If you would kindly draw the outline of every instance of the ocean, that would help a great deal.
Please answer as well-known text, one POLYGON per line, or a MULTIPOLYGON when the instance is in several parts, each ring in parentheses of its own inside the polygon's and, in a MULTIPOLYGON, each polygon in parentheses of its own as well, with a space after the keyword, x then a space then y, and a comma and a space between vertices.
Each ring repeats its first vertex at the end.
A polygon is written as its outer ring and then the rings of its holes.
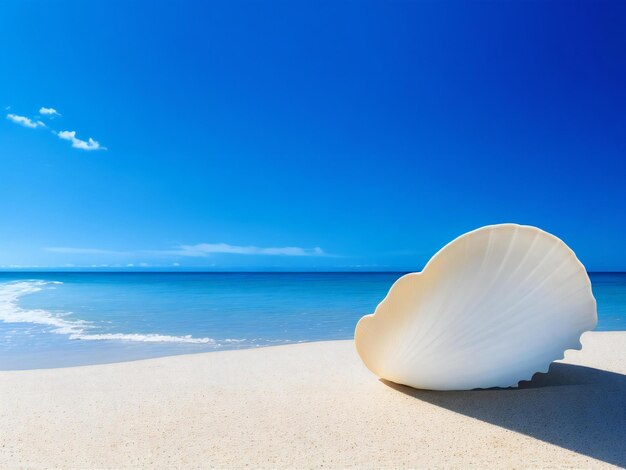
MULTIPOLYGON (((292 343, 353 338, 355 324, 361 316, 372 312, 401 273, 98 273, 94 272, 78 273, 17 273, 1 272, 0 277, 0 370, 25 369, 85 365, 218 350, 252 348, 292 343)), ((626 273, 591 273, 590 277, 598 306, 598 331, 626 330, 626 273)))

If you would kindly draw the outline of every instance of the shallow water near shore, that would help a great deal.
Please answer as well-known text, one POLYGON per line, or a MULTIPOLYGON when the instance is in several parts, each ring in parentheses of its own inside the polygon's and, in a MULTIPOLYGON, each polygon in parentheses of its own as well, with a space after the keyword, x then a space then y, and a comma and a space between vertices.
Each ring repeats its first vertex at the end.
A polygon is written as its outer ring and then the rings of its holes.
MULTIPOLYGON (((58 367, 113 362, 188 353, 259 347, 291 343, 352 338, 355 324, 362 315, 373 312, 392 284, 402 273, 76 273, 6 273, 0 273, 0 370, 58 367)), ((598 331, 626 330, 626 273, 592 273, 590 277, 598 306, 598 331)))

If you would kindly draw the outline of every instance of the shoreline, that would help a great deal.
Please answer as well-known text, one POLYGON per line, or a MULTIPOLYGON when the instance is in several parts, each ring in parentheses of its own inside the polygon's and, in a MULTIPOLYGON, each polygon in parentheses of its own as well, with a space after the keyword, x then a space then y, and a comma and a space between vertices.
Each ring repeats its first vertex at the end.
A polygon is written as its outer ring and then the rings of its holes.
POLYGON ((586 332, 582 337, 583 350, 568 350, 563 361, 553 363, 548 374, 537 374, 532 382, 522 382, 520 388, 450 392, 416 390, 379 380, 360 363, 352 340, 322 341, 237 350, 205 352, 113 363, 62 368, 0 371, 0 467, 112 468, 161 467, 238 467, 248 464, 254 467, 457 467, 476 466, 521 467, 599 467, 626 464, 626 332, 586 332))
MULTIPOLYGON (((128 356, 128 358, 113 359, 100 362, 86 363, 80 363, 56 366, 46 366, 22 368, 10 368, 4 369, 0 368, 0 374, 7 372, 19 372, 55 370, 60 369, 94 367, 128 363, 132 363, 172 358, 194 356, 200 356, 208 354, 262 350, 268 348, 275 348, 322 343, 326 343, 355 342, 352 338, 348 339, 330 339, 287 342, 275 344, 265 344, 257 346, 247 346, 239 348, 233 347, 229 349, 220 349, 185 352, 178 351, 165 353, 161 352, 153 352, 149 355, 128 356)), ((583 337, 588 334, 624 334, 626 339, 626 330, 594 330, 583 333, 581 337, 581 342, 583 337)), ((171 346, 167 343, 160 343, 148 343, 149 346, 171 346)), ((553 361, 553 363, 562 361, 563 359, 553 361)), ((565 351, 581 351, 569 349, 565 351)), ((120 353, 117 357, 123 357, 120 353)))

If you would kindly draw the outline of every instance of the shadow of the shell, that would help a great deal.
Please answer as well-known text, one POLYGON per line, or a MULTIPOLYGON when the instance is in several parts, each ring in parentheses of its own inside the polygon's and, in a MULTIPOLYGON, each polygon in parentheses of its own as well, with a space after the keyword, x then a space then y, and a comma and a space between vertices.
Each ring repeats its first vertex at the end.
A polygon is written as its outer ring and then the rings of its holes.
POLYGON ((535 438, 620 467, 626 467, 626 375, 581 366, 558 363, 552 363, 548 372, 536 374, 531 381, 522 381, 517 388, 462 391, 441 391, 420 390, 381 379, 383 383, 398 391, 437 406, 535 438))

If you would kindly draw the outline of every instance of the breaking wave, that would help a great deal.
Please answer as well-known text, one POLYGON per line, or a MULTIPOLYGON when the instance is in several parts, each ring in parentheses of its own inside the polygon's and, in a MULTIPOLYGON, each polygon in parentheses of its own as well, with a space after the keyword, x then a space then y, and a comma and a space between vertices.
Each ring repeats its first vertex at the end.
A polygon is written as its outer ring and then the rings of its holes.
POLYGON ((70 313, 55 313, 42 309, 22 309, 18 304, 19 299, 23 296, 41 291, 44 287, 63 283, 56 281, 24 280, 0 283, 0 321, 6 323, 28 323, 48 327, 51 333, 66 335, 72 340, 85 340, 89 341, 110 340, 115 340, 135 342, 160 343, 177 343, 210 344, 237 343, 247 341, 243 339, 225 339, 218 342, 214 339, 206 337, 194 337, 190 335, 180 336, 157 334, 125 333, 96 333, 98 327, 94 323, 72 317, 70 313))

